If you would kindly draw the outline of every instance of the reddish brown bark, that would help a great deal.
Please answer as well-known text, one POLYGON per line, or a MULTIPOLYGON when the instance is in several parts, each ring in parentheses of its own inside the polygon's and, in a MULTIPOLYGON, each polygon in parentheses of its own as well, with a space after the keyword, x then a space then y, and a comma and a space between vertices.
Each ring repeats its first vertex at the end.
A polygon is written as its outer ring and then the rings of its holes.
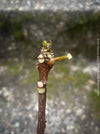
POLYGON ((67 58, 70 59, 72 58, 71 54, 66 55, 64 56, 53 58, 54 56, 51 50, 51 40, 48 44, 45 40, 42 45, 44 46, 42 47, 40 55, 38 57, 39 64, 38 62, 37 66, 39 73, 39 81, 37 82, 38 94, 39 99, 38 110, 38 119, 37 130, 37 134, 44 134, 44 133, 46 126, 45 114, 46 100, 47 84, 48 74, 50 70, 55 63, 57 61, 62 60, 67 58))
POLYGON ((43 62, 45 63, 40 64, 42 63, 38 63, 37 65, 39 72, 39 81, 43 82, 43 87, 45 88, 45 92, 42 94, 39 93, 38 95, 39 99, 38 110, 38 119, 37 130, 37 134, 44 134, 45 129, 46 125, 45 114, 46 100, 47 85, 47 82, 48 74, 53 65, 52 63, 52 65, 47 62, 43 62))
POLYGON ((38 106, 39 110, 38 115, 38 121, 37 130, 37 134, 44 134, 45 129, 46 125, 45 114, 46 100, 46 91, 44 94, 40 94, 38 95, 39 99, 39 103, 38 106))

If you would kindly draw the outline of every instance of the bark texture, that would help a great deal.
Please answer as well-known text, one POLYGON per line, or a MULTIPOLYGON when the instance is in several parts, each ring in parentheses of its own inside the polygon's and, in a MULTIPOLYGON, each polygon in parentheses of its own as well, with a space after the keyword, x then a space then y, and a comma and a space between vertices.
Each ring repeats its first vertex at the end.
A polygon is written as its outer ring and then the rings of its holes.
POLYGON ((39 99, 38 110, 39 111, 38 114, 38 119, 37 130, 37 134, 44 134, 44 133, 46 126, 45 112, 46 102, 46 98, 47 86, 47 82, 48 74, 53 65, 48 64, 48 62, 43 62, 45 63, 40 64, 42 63, 38 63, 37 65, 39 72, 39 81, 43 82, 43 88, 45 88, 45 92, 42 94, 39 93, 38 95, 39 99))

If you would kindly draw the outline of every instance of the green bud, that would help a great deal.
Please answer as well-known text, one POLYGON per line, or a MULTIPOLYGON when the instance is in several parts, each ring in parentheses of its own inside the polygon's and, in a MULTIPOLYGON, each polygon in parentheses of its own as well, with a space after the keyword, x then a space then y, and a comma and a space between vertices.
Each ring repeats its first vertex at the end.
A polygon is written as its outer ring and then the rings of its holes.
POLYGON ((43 46, 47 46, 47 41, 45 41, 41 44, 43 44, 43 46))

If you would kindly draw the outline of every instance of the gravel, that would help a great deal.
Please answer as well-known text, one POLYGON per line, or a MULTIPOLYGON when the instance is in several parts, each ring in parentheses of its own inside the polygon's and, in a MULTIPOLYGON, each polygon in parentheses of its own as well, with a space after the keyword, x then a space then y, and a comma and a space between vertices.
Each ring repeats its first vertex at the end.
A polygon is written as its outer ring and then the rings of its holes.
MULTIPOLYGON (((0 84, 0 134, 36 134, 37 119, 38 111, 38 96, 36 90, 36 88, 33 83, 33 85, 23 85, 17 80, 21 78, 16 78, 13 75, 7 76, 7 72, 3 71, 3 68, 2 70, 2 75, 0 75, 0 82, 3 84, 0 84)), ((69 102, 67 98, 67 101, 62 99, 58 97, 52 97, 52 99, 47 99, 46 112, 46 130, 45 134, 91 134, 100 134, 100 122, 97 122, 99 121, 93 119, 90 111, 89 110, 87 103, 86 104, 87 97, 86 92, 85 94, 83 90, 79 92, 73 92, 72 96, 70 96, 70 100, 69 102), (84 93, 85 95, 85 101, 84 98, 84 93)))
POLYGON ((68 11, 75 11, 80 10, 78 11, 87 10, 96 10, 96 11, 100 10, 100 1, 98 0, 83 0, 85 1, 81 0, 54 0, 56 1, 52 0, 1 0, 0 3, 0 10, 8 11, 12 10, 27 11, 41 10, 42 11, 48 10, 55 11, 59 10, 68 11))

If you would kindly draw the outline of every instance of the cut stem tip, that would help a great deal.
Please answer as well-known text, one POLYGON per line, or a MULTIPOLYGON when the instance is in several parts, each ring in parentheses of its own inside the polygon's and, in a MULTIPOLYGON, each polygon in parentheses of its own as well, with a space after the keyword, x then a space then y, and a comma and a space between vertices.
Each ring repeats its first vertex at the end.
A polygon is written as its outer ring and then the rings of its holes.
POLYGON ((72 59, 72 56, 69 52, 67 55, 54 58, 55 61, 60 61, 61 60, 68 59, 68 60, 72 59))

